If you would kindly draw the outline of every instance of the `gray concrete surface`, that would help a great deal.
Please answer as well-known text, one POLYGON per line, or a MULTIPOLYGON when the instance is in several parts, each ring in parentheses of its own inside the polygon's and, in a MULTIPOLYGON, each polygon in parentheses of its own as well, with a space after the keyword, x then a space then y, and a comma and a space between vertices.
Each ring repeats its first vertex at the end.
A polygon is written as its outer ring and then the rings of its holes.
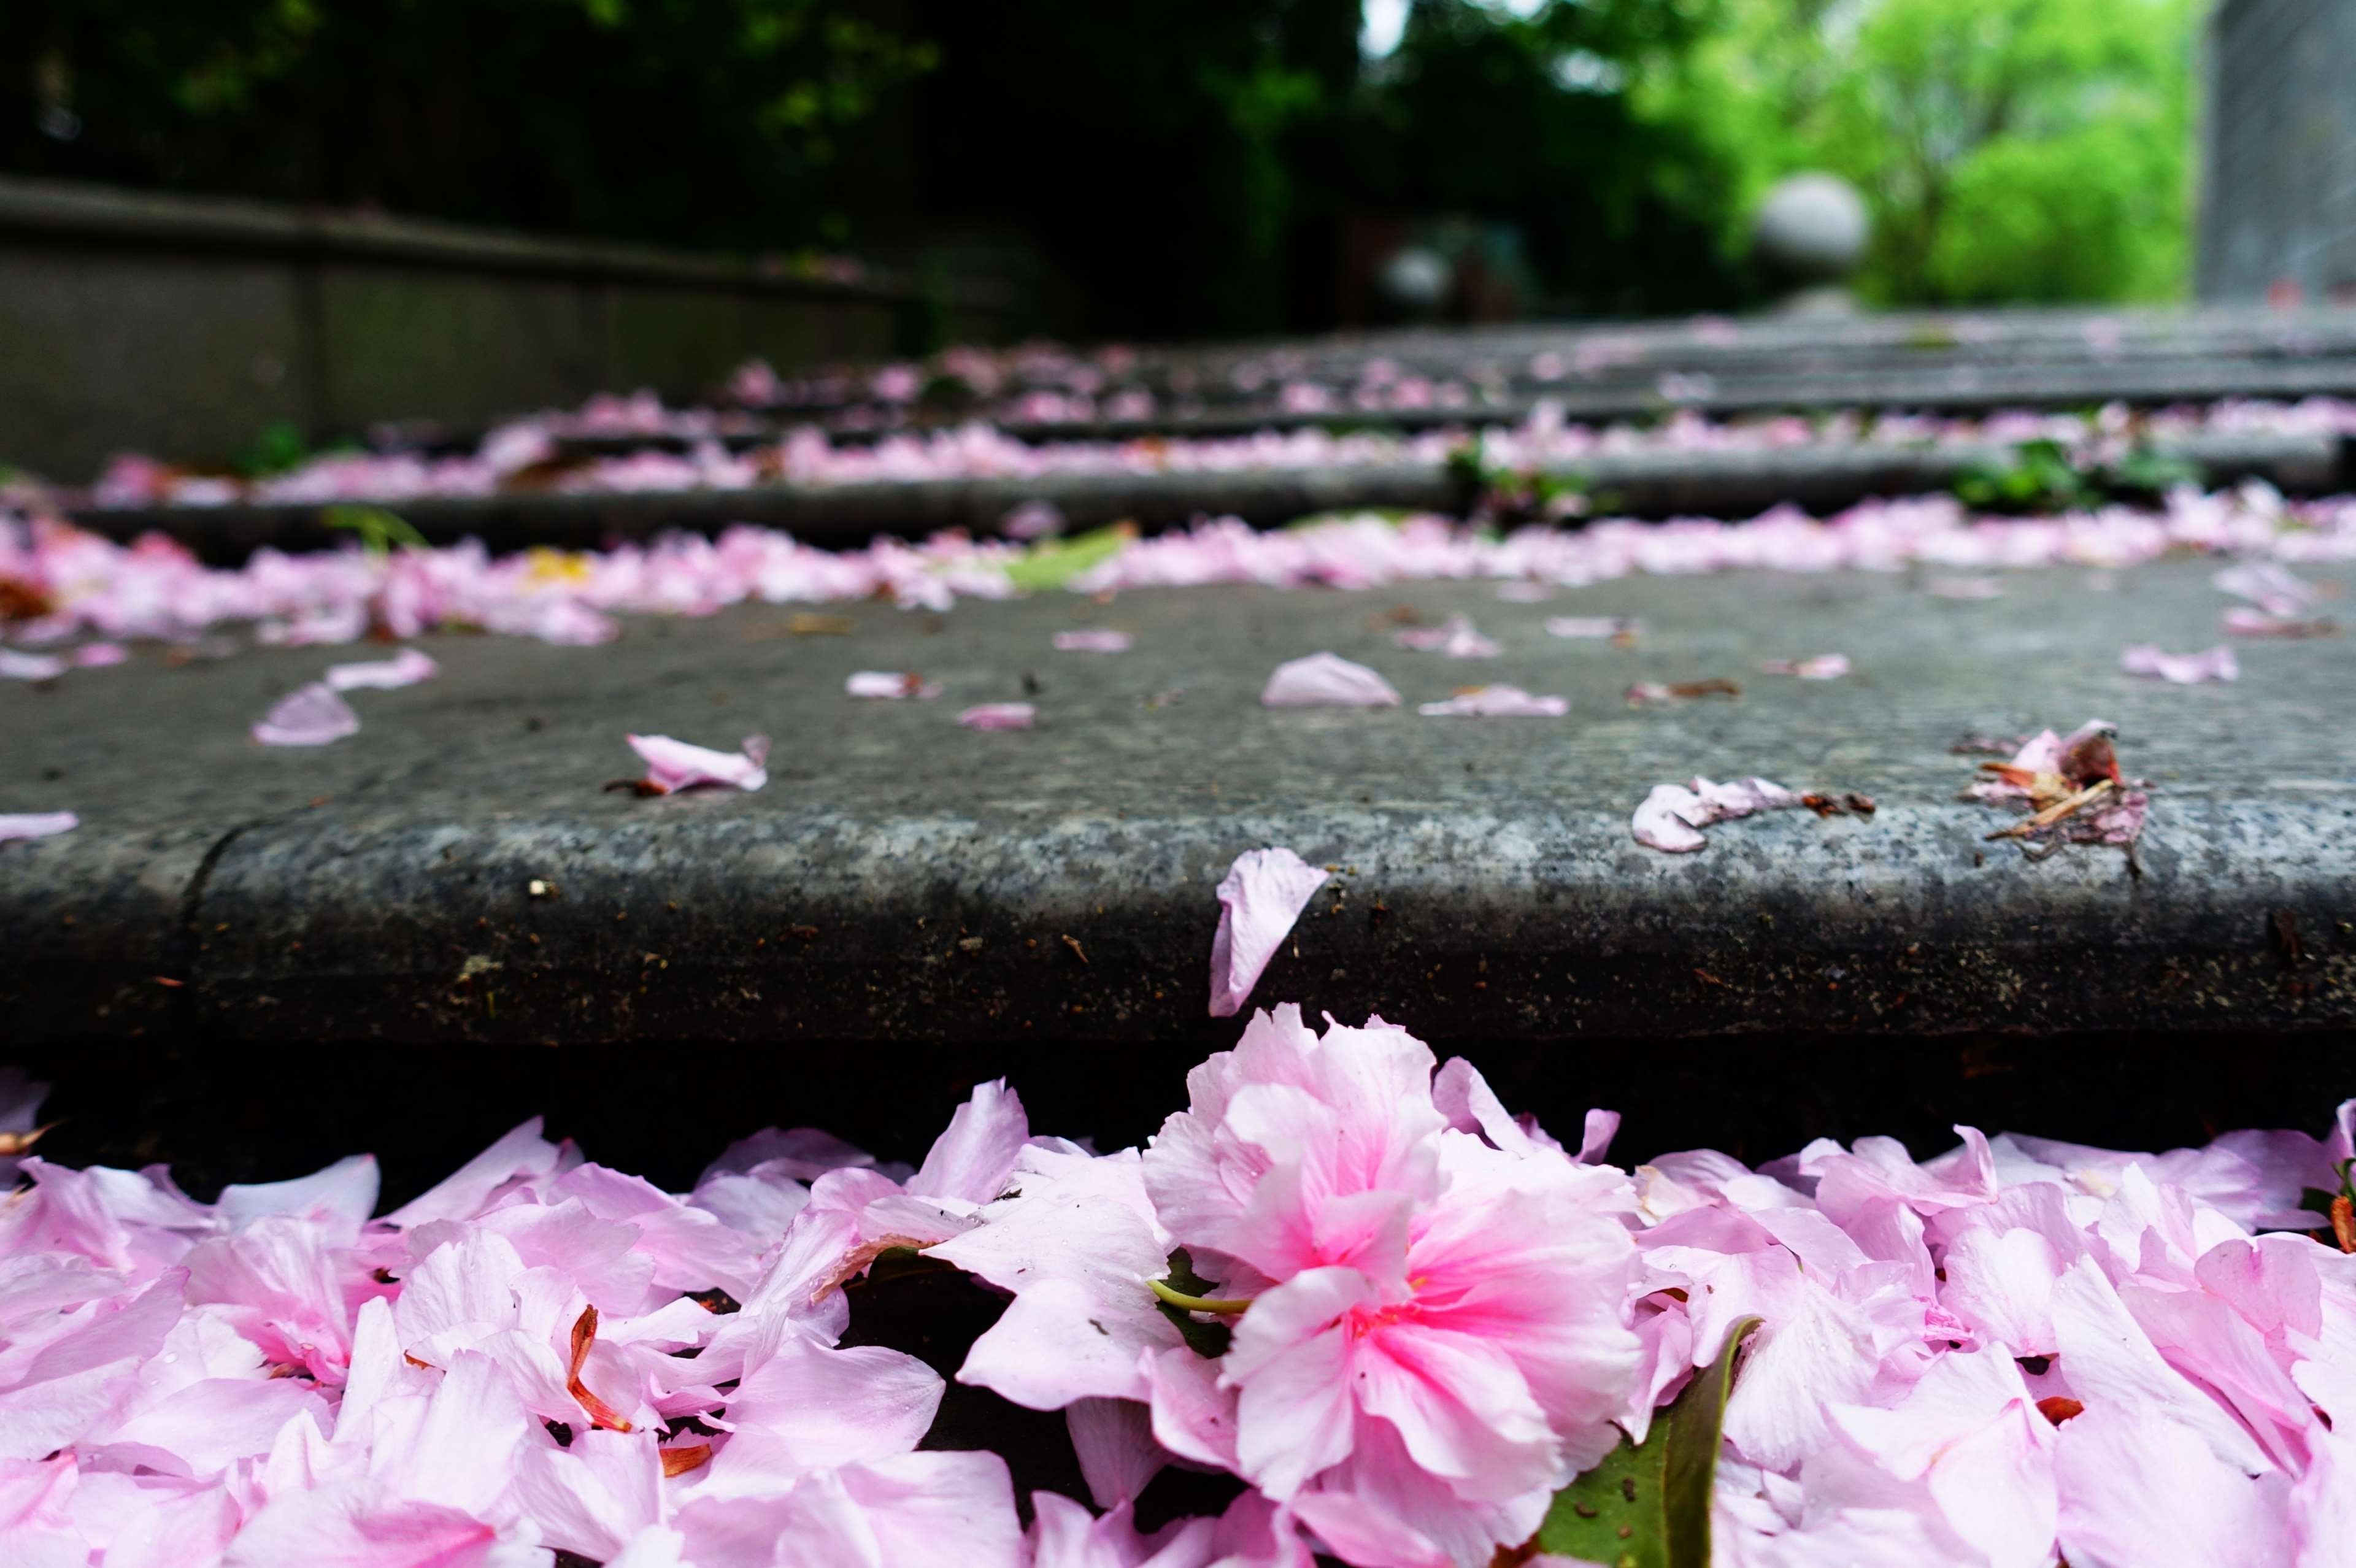
POLYGON ((2304 0, 2221 0, 2209 19, 2197 267, 2198 294, 2210 303, 2250 303, 2266 298, 2270 289, 2286 288, 2312 302, 2356 303, 2356 6, 2304 0))
POLYGON ((0 1008, 18 1042, 175 1038, 437 1044, 719 1040, 789 1052, 796 1038, 907 1048, 966 1038, 1191 1040, 1203 1035, 1215 885, 1236 853, 1273 842, 1341 868, 1262 985, 1261 998, 1412 1019, 1437 1039, 1542 1040, 1806 1029, 1835 1034, 2345 1027, 2356 1013, 2356 730, 2348 724, 2356 643, 2244 644, 2241 684, 2173 688, 2118 673, 2122 644, 2208 646, 2223 602, 2196 562, 2127 571, 2105 592, 2077 570, 2016 576, 1994 603, 1931 599, 1901 578, 1762 576, 1624 582, 1514 606, 1475 583, 1343 592, 1154 591, 1100 604, 1061 593, 935 616, 855 605, 851 636, 785 636, 787 607, 751 607, 704 622, 634 621, 618 644, 582 650, 484 637, 426 638, 444 677, 410 690, 355 693, 362 731, 319 752, 260 749, 245 733, 272 700, 346 651, 260 651, 171 670, 155 659, 0 692, 0 810, 77 809, 85 825, 61 838, 0 848, 0 1008), (2138 877, 2118 851, 2074 847, 2038 864, 1981 837, 2007 818, 1954 797, 1974 771, 1954 739, 2073 725, 2094 714, 2118 720, 2125 763, 2156 786, 2138 877), (1703 772, 1872 795, 1871 820, 1787 814, 1716 828, 1707 851, 1673 859, 1633 844, 1627 817, 1651 785, 1703 772), (622 736, 635 729, 723 747, 755 731, 776 738, 766 790, 642 799, 600 787, 638 771, 622 736), (1375 665, 1409 700, 1398 710, 1264 710, 1255 698, 1274 664, 1323 647, 1375 665), (1428 615, 1466 610, 1507 648, 1496 661, 1451 661, 1393 648, 1387 613, 1402 603, 1428 615), (1424 719, 1411 705, 1488 679, 1570 698, 1562 721, 1424 719), (856 668, 916 668, 948 684, 937 702, 854 702, 841 680, 856 668), (1633 650, 1548 637, 1541 622, 1557 613, 1638 614, 1651 628, 1633 650), (1741 699, 1631 711, 1630 680, 1737 677, 1741 699), (1036 684, 1034 731, 973 733, 953 722, 966 703, 1023 698, 1036 684), (1809 684, 1755 674, 1757 659, 1847 652, 1854 678, 1809 684), (1119 656, 1055 653, 1052 632, 1088 624, 1130 629, 1137 646, 1119 656))
MULTIPOLYGON (((553 240, 460 226, 220 199, 159 196, 60 182, 0 178, 0 459, 68 483, 85 481, 113 451, 140 450, 187 461, 220 462, 252 443, 267 423, 291 421, 315 441, 359 433, 374 421, 427 415, 464 424, 648 385, 678 400, 704 395, 746 358, 763 355, 780 367, 894 353, 903 315, 926 305, 914 280, 892 273, 851 285, 798 277, 779 267, 635 246, 553 240)), ((1006 333, 1012 301, 986 283, 971 283, 937 303, 948 330, 958 337, 991 341, 1006 333)))

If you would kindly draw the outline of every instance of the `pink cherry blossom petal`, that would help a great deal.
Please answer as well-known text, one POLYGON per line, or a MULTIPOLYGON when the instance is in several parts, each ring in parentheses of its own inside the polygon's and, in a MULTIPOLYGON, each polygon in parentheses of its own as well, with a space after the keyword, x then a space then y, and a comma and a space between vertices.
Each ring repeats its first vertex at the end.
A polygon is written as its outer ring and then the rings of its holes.
POLYGON ((68 661, 61 656, 27 653, 0 646, 0 677, 34 681, 48 680, 63 674, 69 667, 68 661))
POLYGON ((37 838, 68 832, 79 826, 80 820, 75 813, 69 811, 48 813, 23 814, 0 814, 0 842, 37 838))
POLYGON ((960 711, 957 722, 967 728, 987 731, 1026 730, 1033 727, 1037 709, 1031 703, 1003 702, 976 705, 960 711))
POLYGON ((1455 717, 1561 717, 1569 712, 1569 700, 1558 696, 1536 696, 1510 685, 1488 685, 1463 691, 1447 699, 1419 705, 1419 711, 1425 716, 1455 717))
POLYGON ((1216 890, 1221 911, 1212 945, 1210 1015, 1227 1018, 1239 1011, 1260 976, 1312 898, 1327 880, 1329 873, 1304 861, 1289 848, 1270 848, 1245 852, 1232 865, 1216 890))
POLYGON ((1468 617, 1452 615, 1438 627, 1408 627, 1394 635, 1394 645, 1411 651, 1436 652, 1453 658, 1490 658, 1499 656, 1503 650, 1499 644, 1479 633, 1468 617))
POLYGON ((1398 692, 1376 672, 1326 651, 1282 664, 1273 672, 1261 695, 1262 704, 1271 707, 1355 707, 1396 706, 1401 700, 1398 692))
POLYGON ((859 671, 846 679, 846 691, 851 697, 869 699, 896 700, 906 699, 931 700, 940 696, 943 688, 940 683, 926 681, 913 672, 859 671))
POLYGON ((252 738, 263 745, 292 747, 321 746, 356 733, 360 727, 359 718, 340 695, 325 682, 313 682, 296 689, 273 706, 265 719, 252 726, 252 738))
POLYGON ((2140 644, 2128 646, 2121 656, 2121 667, 2126 673, 2158 678, 2171 684, 2187 685, 2211 681, 2232 681, 2239 679, 2238 659, 2231 646, 2221 645, 2199 654, 2172 655, 2163 652, 2157 645, 2140 644))
POLYGON ((392 689, 422 682, 439 675, 438 663, 418 649, 405 648, 390 660, 334 664, 326 670, 326 684, 337 692, 358 689, 392 689))
POLYGON ((1656 785, 1633 815, 1632 831, 1638 843, 1670 853, 1685 853, 1701 849, 1708 841, 1697 829, 1764 811, 1788 808, 1802 804, 1798 795, 1780 785, 1755 776, 1721 784, 1697 777, 1685 785, 1669 784, 1656 785))
POLYGON ((1114 629, 1089 628, 1058 632, 1054 635, 1053 645, 1059 651, 1085 652, 1104 654, 1125 652, 1131 647, 1133 640, 1130 634, 1114 629))
POLYGON ((656 793, 669 793, 703 786, 732 787, 748 792, 760 790, 768 781, 765 764, 770 743, 766 736, 747 736, 738 752, 723 752, 678 741, 667 736, 642 736, 631 734, 625 739, 648 767, 645 784, 656 793))
POLYGON ((1762 661, 1759 667, 1762 673, 1794 677, 1806 680, 1825 680, 1837 678, 1851 673, 1850 662, 1846 656, 1835 653, 1815 656, 1797 660, 1779 660, 1762 661))

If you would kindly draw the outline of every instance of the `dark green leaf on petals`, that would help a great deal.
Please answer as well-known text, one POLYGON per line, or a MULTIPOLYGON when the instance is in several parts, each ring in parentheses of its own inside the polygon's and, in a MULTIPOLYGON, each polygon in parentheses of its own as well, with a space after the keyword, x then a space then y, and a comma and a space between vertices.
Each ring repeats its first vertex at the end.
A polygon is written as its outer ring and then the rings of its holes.
MULTIPOLYGON (((1226 1353, 1232 1335, 1228 1323, 1206 1320, 1157 1297, 1156 1308, 1177 1326, 1188 1347, 1203 1357, 1215 1359, 1226 1353)), ((1168 1254, 1169 1272, 1163 1283, 1178 1294, 1200 1297, 1211 1296, 1216 1286, 1195 1273, 1189 1252, 1182 1247, 1168 1254)))
POLYGON ((1558 1494, 1534 1543, 1538 1550, 1622 1568, 1708 1568, 1710 1556, 1710 1504, 1725 1408, 1740 1346, 1761 1320, 1752 1317, 1736 1324, 1719 1358, 1708 1367, 1697 1369, 1683 1392, 1655 1415, 1644 1445, 1633 1446, 1624 1436, 1612 1454, 1558 1494))

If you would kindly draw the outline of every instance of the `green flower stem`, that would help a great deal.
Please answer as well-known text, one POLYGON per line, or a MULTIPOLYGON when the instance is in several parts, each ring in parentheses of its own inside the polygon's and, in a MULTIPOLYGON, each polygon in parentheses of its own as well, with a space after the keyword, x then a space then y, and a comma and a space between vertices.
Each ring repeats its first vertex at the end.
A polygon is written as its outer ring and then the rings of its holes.
POLYGON ((1234 1316, 1242 1314, 1250 1305, 1249 1298, 1210 1298, 1189 1296, 1173 1289, 1162 1279, 1147 1280, 1149 1286, 1161 1300, 1183 1311, 1234 1316))

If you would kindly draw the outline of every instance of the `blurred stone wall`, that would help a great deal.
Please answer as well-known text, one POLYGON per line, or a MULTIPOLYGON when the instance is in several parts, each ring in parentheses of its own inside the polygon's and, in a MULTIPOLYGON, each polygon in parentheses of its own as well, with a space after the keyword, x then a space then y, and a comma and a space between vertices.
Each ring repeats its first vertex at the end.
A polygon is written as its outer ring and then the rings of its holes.
POLYGON ((89 479, 111 453, 132 449, 182 461, 220 462, 276 421, 294 424, 314 442, 360 434, 373 422, 425 418, 462 433, 504 415, 648 386, 674 400, 708 396, 736 365, 757 355, 777 368, 888 356, 929 340, 997 342, 1013 322, 1008 290, 973 280, 930 283, 871 270, 854 280, 812 278, 785 267, 628 246, 563 241, 451 225, 0 177, 0 460, 67 483, 89 479))
POLYGON ((2198 247, 2198 293, 2203 300, 2230 303, 2262 300, 2356 303, 2356 0, 2222 0, 2211 15, 2207 39, 2203 176, 2198 247))

